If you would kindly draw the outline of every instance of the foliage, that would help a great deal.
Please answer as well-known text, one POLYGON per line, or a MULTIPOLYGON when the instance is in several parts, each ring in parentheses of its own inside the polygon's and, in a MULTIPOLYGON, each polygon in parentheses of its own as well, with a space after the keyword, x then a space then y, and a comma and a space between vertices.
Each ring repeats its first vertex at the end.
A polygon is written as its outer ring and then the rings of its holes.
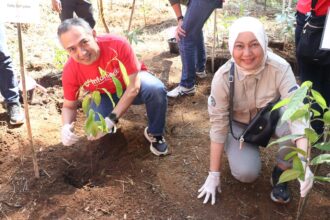
POLYGON ((139 35, 143 34, 142 33, 142 30, 140 29, 134 29, 134 30, 130 32, 126 31, 124 31, 124 33, 128 40, 131 45, 133 42, 137 45, 140 41, 141 43, 144 42, 143 40, 139 39, 139 35))
MULTIPOLYGON (((107 127, 103 116, 99 113, 94 111, 91 107, 92 104, 99 106, 101 102, 101 92, 104 92, 108 96, 111 101, 114 109, 116 104, 113 99, 112 95, 107 89, 103 88, 99 88, 91 93, 89 93, 83 98, 82 105, 83 112, 87 115, 87 119, 84 126, 85 132, 87 135, 91 135, 95 137, 99 132, 108 133, 110 132, 107 127), (96 117, 100 118, 98 121, 96 117)), ((101 77, 106 78, 111 78, 115 86, 116 90, 116 96, 119 98, 123 95, 123 88, 121 83, 117 77, 113 74, 107 72, 101 68, 99 68, 99 72, 101 77)), ((126 69, 122 62, 116 58, 115 58, 109 62, 118 62, 119 66, 121 72, 126 86, 130 85, 129 84, 129 80, 126 69)), ((85 85, 85 84, 80 87, 81 91, 85 85)))
POLYGON ((281 24, 282 28, 281 34, 284 36, 285 36, 285 40, 288 41, 293 42, 295 31, 295 11, 290 7, 288 7, 280 13, 276 14, 276 22, 280 24, 281 24))
POLYGON ((55 65, 58 70, 62 70, 68 58, 68 52, 67 54, 66 50, 58 48, 59 47, 55 47, 55 54, 54 61, 55 65))
MULTIPOLYGON (((284 157, 287 160, 292 160, 292 168, 284 171, 279 180, 280 183, 290 181, 296 179, 304 180, 305 176, 305 170, 301 161, 301 159, 307 160, 306 166, 310 166, 322 164, 330 164, 330 154, 325 153, 326 151, 330 151, 329 133, 330 123, 330 111, 324 99, 320 93, 312 89, 312 83, 306 80, 302 85, 291 97, 283 99, 274 106, 273 110, 284 106, 288 107, 282 116, 281 121, 283 122, 289 120, 292 122, 298 120, 306 120, 310 126, 304 130, 304 135, 308 140, 308 147, 307 152, 304 151, 295 147, 289 147, 292 151, 284 157), (324 122, 324 132, 320 135, 313 130, 310 123, 315 120, 319 120, 324 122), (322 152, 311 160, 311 148, 313 147, 318 149, 322 152), (319 112, 311 107, 315 104, 317 104, 322 108, 322 112, 319 112), (324 116, 321 118, 314 118, 313 116, 324 116), (304 100, 306 104, 303 104, 304 100)), ((288 135, 277 140, 269 144, 269 146, 301 136, 302 135, 288 135)), ((314 180, 330 182, 330 177, 315 176, 314 180)))

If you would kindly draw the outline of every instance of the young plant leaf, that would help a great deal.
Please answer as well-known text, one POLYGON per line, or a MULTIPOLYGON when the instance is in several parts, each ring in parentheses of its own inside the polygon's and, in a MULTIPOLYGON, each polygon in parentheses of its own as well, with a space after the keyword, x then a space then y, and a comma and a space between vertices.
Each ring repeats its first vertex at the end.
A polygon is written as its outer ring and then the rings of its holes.
POLYGON ((302 83, 301 86, 302 87, 307 87, 308 89, 312 88, 312 82, 310 81, 306 81, 302 83))
POLYGON ((319 139, 318 135, 314 130, 309 128, 305 128, 305 134, 306 138, 310 141, 309 142, 313 144, 314 143, 319 139))
POLYGON ((307 92, 307 87, 300 87, 300 88, 296 90, 291 98, 290 102, 288 103, 288 107, 287 109, 282 116, 281 120, 284 121, 289 120, 294 113, 299 109, 301 108, 302 104, 307 92))
POLYGON ((319 180, 325 182, 330 182, 330 177, 316 176, 314 176, 315 181, 316 180, 319 180))
POLYGON ((320 106, 323 110, 326 108, 327 108, 327 104, 325 100, 320 93, 315 90, 311 89, 311 92, 314 99, 320 106))
POLYGON ((111 76, 112 81, 113 79, 114 85, 115 83, 117 97, 120 98, 122 96, 123 92, 122 84, 121 83, 115 76, 111 76))
POLYGON ((82 103, 82 107, 84 114, 88 114, 87 113, 90 107, 91 98, 88 94, 87 96, 85 96, 82 103))
POLYGON ((99 113, 97 113, 99 117, 100 121, 100 128, 102 132, 104 132, 108 133, 108 131, 104 117, 99 113))
POLYGON ((113 109, 115 107, 115 103, 110 92, 104 88, 101 89, 108 95, 108 96, 112 103, 113 109))
POLYGON ((278 102, 273 106, 272 111, 282 107, 288 104, 290 100, 289 96, 288 98, 283 99, 278 102))
POLYGON ((287 169, 289 170, 285 170, 281 175, 279 179, 279 183, 282 183, 290 181, 298 178, 301 174, 301 172, 297 170, 291 169, 287 169))
POLYGON ((330 163, 330 154, 323 154, 319 155, 312 159, 314 160, 311 161, 311 165, 315 165, 325 163, 330 163))
POLYGON ((101 101, 101 96, 99 91, 94 91, 92 94, 92 99, 97 106, 99 106, 99 105, 101 101))
POLYGON ((307 153, 303 150, 299 148, 291 146, 282 146, 280 149, 280 150, 285 149, 291 149, 292 152, 296 152, 301 154, 302 156, 306 157, 307 153))
POLYGON ((297 157, 299 156, 295 156, 294 158, 293 156, 293 161, 292 165, 293 163, 292 167, 293 169, 298 171, 302 174, 300 175, 299 176, 300 179, 304 179, 304 170, 301 160, 297 157))
POLYGON ((330 111, 329 110, 325 112, 323 116, 323 119, 325 124, 330 125, 330 111))
POLYGON ((313 116, 316 117, 317 117, 321 115, 320 112, 314 109, 311 109, 313 113, 313 116))
POLYGON ((267 147, 271 146, 275 144, 283 142, 288 140, 295 139, 304 135, 293 134, 295 135, 287 135, 280 138, 268 144, 267 147))
POLYGON ((297 110, 290 118, 291 122, 296 121, 294 120, 300 119, 306 116, 306 115, 308 116, 309 114, 308 109, 304 107, 302 108, 297 110))
POLYGON ((129 79, 126 68, 125 67, 123 63, 119 60, 118 61, 120 69, 121 72, 125 83, 126 87, 128 86, 130 82, 129 79))
POLYGON ((297 155, 297 152, 295 151, 293 151, 289 153, 284 157, 284 160, 288 160, 297 155))
POLYGON ((326 151, 330 151, 330 142, 322 142, 324 143, 319 143, 314 145, 313 147, 314 147, 320 150, 326 151))
POLYGON ((98 70, 99 68, 99 72, 102 77, 103 77, 107 76, 107 72, 101 68, 99 66, 98 70))
POLYGON ((90 128, 91 130, 91 132, 92 136, 96 137, 99 130, 98 127, 97 123, 96 123, 93 121, 90 128))
POLYGON ((87 134, 91 134, 92 132, 92 126, 94 119, 95 113, 93 109, 90 109, 88 115, 87 119, 85 123, 85 130, 87 134))

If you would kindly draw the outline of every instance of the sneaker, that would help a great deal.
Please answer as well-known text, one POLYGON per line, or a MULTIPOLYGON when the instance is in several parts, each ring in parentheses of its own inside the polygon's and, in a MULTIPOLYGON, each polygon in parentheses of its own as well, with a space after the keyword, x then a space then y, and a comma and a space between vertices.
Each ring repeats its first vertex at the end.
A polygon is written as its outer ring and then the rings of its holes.
POLYGON ((277 184, 280 176, 283 172, 284 171, 276 166, 273 171, 271 178, 271 184, 273 187, 270 197, 275 202, 284 204, 289 202, 291 200, 291 196, 288 187, 288 183, 286 182, 277 184))
POLYGON ((201 79, 202 79, 207 77, 207 75, 205 71, 205 70, 201 72, 196 72, 196 76, 201 79))
POLYGON ((178 86, 172 90, 168 92, 167 91, 167 96, 174 98, 179 97, 177 96, 190 95, 194 95, 196 91, 196 90, 195 86, 194 86, 190 88, 186 88, 179 85, 180 86, 178 86))
POLYGON ((157 156, 166 155, 168 152, 168 148, 165 140, 163 136, 155 136, 151 135, 148 131, 148 127, 146 127, 144 131, 144 135, 147 140, 151 143, 150 147, 150 151, 157 156))
POLYGON ((12 104, 8 104, 7 107, 8 114, 10 118, 10 124, 15 125, 19 125, 24 123, 25 121, 25 117, 22 111, 19 103, 10 103, 12 104))

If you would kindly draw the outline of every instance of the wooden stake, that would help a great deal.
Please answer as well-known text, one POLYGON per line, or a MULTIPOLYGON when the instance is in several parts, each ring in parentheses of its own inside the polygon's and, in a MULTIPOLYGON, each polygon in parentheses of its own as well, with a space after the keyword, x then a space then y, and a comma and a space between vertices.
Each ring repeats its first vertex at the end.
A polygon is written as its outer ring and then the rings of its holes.
POLYGON ((20 70, 22 83, 24 106, 25 115, 29 141, 30 143, 31 151, 33 162, 35 177, 38 178, 40 177, 38 164, 37 162, 37 158, 34 149, 32 135, 31 127, 30 122, 27 97, 26 85, 24 69, 24 64, 22 44, 21 24, 22 23, 17 23, 18 37, 19 48, 20 62, 20 70))
MULTIPOLYGON (((106 33, 110 33, 109 30, 109 29, 106 23, 104 16, 103 4, 103 0, 99 0, 97 1, 99 10, 99 15, 101 18, 101 20, 105 29, 106 33)), ((112 3, 111 4, 112 6, 112 3)))
POLYGON ((212 73, 216 72, 215 71, 215 66, 214 62, 215 58, 215 45, 216 37, 217 27, 216 25, 217 21, 216 17, 217 19, 217 11, 215 8, 214 13, 214 29, 213 38, 212 53, 211 65, 212 73))
POLYGON ((131 25, 134 12, 135 4, 135 0, 133 0, 132 4, 132 8, 130 18, 128 27, 127 31, 127 35, 130 31, 131 25))

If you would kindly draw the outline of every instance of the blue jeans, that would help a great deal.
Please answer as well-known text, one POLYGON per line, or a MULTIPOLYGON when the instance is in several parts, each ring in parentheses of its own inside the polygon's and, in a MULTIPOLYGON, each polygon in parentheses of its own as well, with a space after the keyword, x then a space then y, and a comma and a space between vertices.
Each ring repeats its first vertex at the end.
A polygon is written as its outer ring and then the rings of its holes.
MULTIPOLYGON (((297 55, 298 71, 299 75, 302 82, 307 81, 311 81, 313 84, 313 89, 319 92, 323 96, 326 101, 328 106, 330 105, 330 65, 326 65, 324 66, 318 65, 311 63, 303 62, 297 55)), ((306 21, 305 22, 306 17, 304 14, 297 12, 296 17, 296 21, 297 23, 295 33, 295 41, 296 47, 300 40, 300 36, 306 21)), ((312 121, 312 126, 319 134, 323 132, 323 124, 319 121, 312 121)), ((315 105, 311 106, 322 113, 321 107, 315 104, 315 105)))
MULTIPOLYGON (((139 93, 134 100, 132 104, 135 105, 145 104, 147 113, 148 123, 148 131, 152 134, 157 136, 159 135, 163 135, 165 126, 166 115, 167 109, 167 92, 165 87, 163 83, 157 78, 145 70, 138 73, 141 81, 141 85, 139 93)), ((104 117, 108 116, 112 112, 113 108, 112 103, 110 99, 106 94, 101 94, 101 102, 99 106, 97 106, 93 103, 91 107, 94 111, 100 113, 104 117)), ((118 103, 119 99, 116 94, 112 94, 113 99, 115 103, 118 103)))
POLYGON ((18 103, 19 101, 19 96, 18 83, 12 67, 12 61, 8 51, 6 43, 5 32, 3 24, 0 23, 0 90, 1 94, 4 98, 5 102, 8 104, 14 103, 18 103))
POLYGON ((186 36, 181 38, 179 44, 179 48, 181 57, 182 65, 182 74, 181 78, 180 85, 184 87, 189 88, 193 87, 195 84, 196 71, 201 72, 205 70, 206 54, 202 29, 204 24, 211 14, 215 8, 219 8, 222 7, 222 0, 191 0, 188 5, 186 13, 184 17, 182 27, 186 31, 186 36))

